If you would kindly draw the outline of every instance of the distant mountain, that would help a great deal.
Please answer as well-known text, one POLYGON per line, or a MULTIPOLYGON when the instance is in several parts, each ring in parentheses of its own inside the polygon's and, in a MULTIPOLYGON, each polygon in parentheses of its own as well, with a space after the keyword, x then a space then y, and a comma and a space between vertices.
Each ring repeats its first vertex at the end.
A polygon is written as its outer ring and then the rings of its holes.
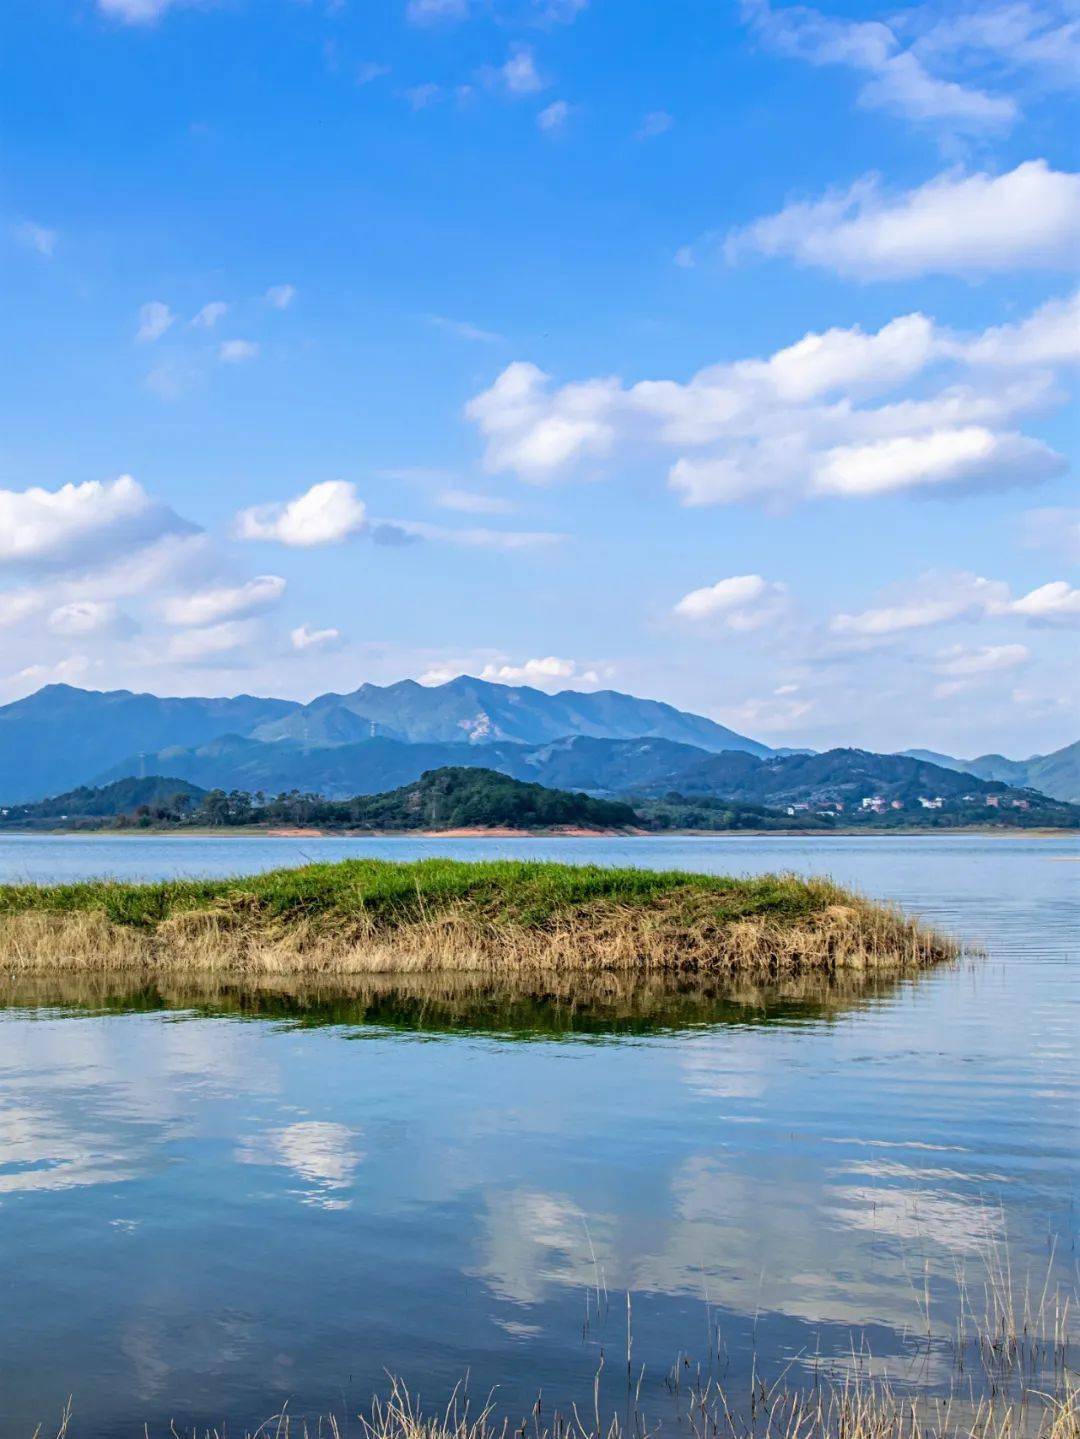
POLYGON ((206 791, 181 779, 155 775, 145 778, 125 778, 101 787, 81 786, 74 790, 34 803, 12 806, 0 811, 0 823, 25 824, 39 821, 72 820, 130 815, 141 809, 178 811, 195 807, 206 795, 206 791))
POLYGON ((997 754, 986 754, 971 760, 964 760, 930 751, 910 750, 902 752, 907 757, 927 759, 943 767, 959 770, 987 780, 998 780, 1011 785, 1034 789, 1051 797, 1072 803, 1080 802, 1080 740, 1047 755, 1036 755, 1022 761, 1012 760, 997 754))
POLYGON ((55 684, 0 709, 0 803, 22 802, 69 789, 103 775, 120 778, 154 769, 142 757, 178 749, 186 751, 239 739, 276 746, 283 743, 311 750, 349 746, 375 738, 418 744, 482 747, 505 742, 533 745, 576 735, 611 738, 658 737, 713 751, 735 749, 766 756, 771 750, 706 718, 680 711, 669 705, 613 692, 547 694, 528 687, 513 687, 462 677, 440 686, 423 686, 411 680, 385 687, 365 685, 350 694, 326 694, 306 705, 291 701, 241 696, 229 699, 174 699, 125 691, 97 692, 55 684))
POLYGON ((412 744, 380 737, 349 745, 311 748, 287 741, 268 743, 230 736, 192 750, 166 750, 146 763, 205 788, 241 789, 276 794, 295 789, 338 799, 380 792, 412 783, 425 771, 447 767, 490 769, 523 781, 606 797, 715 796, 740 804, 784 809, 791 804, 816 808, 842 804, 849 814, 865 798, 876 796, 920 813, 919 799, 942 799, 947 806, 984 805, 988 796, 1011 807, 1020 799, 1040 810, 1047 823, 1072 822, 1065 806, 1024 795, 999 781, 990 781, 922 760, 847 749, 761 758, 738 750, 715 753, 665 740, 607 740, 579 737, 531 747, 506 741, 480 746, 465 744, 412 744))
MULTIPOLYGON (((297 708, 295 702, 242 695, 230 699, 166 698, 123 691, 101 692, 84 690, 65 685, 49 685, 26 698, 0 708, 0 802, 11 804, 75 788, 126 757, 172 745, 194 746, 228 732, 246 733, 297 708)), ((147 771, 128 766, 125 775, 147 771)))
POLYGON ((348 743, 381 736, 413 743, 462 743, 485 745, 502 741, 536 744, 572 736, 604 738, 654 737, 690 744, 712 751, 735 749, 761 755, 771 753, 768 747, 701 716, 682 712, 669 705, 611 691, 546 693, 526 686, 514 687, 462 676, 438 686, 423 686, 409 679, 386 687, 366 684, 350 694, 328 694, 250 731, 252 738, 267 741, 289 740, 311 745, 348 743))

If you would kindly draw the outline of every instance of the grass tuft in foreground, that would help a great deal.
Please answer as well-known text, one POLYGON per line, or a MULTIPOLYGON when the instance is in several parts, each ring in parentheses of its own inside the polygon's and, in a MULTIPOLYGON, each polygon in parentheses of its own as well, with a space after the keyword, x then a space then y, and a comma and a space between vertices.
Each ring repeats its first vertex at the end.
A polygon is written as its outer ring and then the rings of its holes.
POLYGON ((894 908, 872 903, 826 880, 780 875, 742 878, 532 862, 467 862, 437 859, 406 863, 359 859, 221 880, 128 884, 108 880, 56 886, 0 885, 0 965, 11 971, 142 969, 159 973, 297 974, 312 975, 449 971, 513 974, 624 971, 774 978, 845 970, 918 969, 956 956, 957 945, 894 908))

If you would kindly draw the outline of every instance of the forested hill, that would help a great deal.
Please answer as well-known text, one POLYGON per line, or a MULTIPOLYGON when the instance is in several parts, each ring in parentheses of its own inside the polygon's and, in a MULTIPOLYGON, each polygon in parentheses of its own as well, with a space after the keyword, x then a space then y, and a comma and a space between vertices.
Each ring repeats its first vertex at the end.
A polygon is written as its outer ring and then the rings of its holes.
POLYGON ((518 781, 495 771, 479 768, 450 767, 424 773, 418 780, 389 792, 337 801, 295 791, 272 798, 240 791, 207 790, 170 778, 125 779, 97 789, 84 787, 36 804, 9 807, 0 814, 0 825, 49 829, 60 825, 93 828, 110 821, 113 826, 180 827, 305 824, 323 827, 398 831, 501 827, 525 830, 570 827, 605 829, 633 827, 640 822, 631 805, 518 781))

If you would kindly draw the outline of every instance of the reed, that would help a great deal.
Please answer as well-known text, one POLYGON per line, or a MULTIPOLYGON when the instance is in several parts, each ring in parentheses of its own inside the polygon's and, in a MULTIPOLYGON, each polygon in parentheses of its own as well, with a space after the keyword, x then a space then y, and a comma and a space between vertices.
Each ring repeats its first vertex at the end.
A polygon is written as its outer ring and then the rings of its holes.
POLYGON ((407 864, 357 859, 218 881, 125 884, 103 881, 67 886, 0 886, 0 967, 11 973, 127 970, 153 975, 192 974, 331 976, 386 973, 467 972, 495 977, 619 973, 783 979, 801 974, 917 970, 956 956, 958 945, 893 907, 877 905, 826 880, 777 875, 738 879, 685 873, 535 863, 430 861, 407 864))
MULTIPOLYGON (((636 1388, 623 1412, 601 1413, 598 1386, 592 1410, 575 1406, 546 1415, 539 1398, 530 1415, 515 1420, 497 1415, 492 1398, 473 1412, 463 1385, 456 1387, 446 1407, 428 1412, 399 1379, 392 1379, 387 1397, 374 1399, 369 1413, 357 1416, 360 1439, 660 1439, 668 1432, 689 1435, 691 1439, 1080 1439, 1080 1399, 1072 1385, 1053 1395, 1029 1396, 1020 1401, 973 1400, 954 1395, 933 1398, 899 1393, 886 1384, 857 1379, 805 1389, 756 1382, 750 1396, 737 1403, 715 1382, 694 1389, 673 1421, 651 1423, 642 1410, 636 1388)), ((273 1415, 244 1439, 342 1439, 343 1432, 357 1433, 357 1428, 331 1413, 311 1420, 292 1416, 287 1409, 273 1415)), ((55 1431, 56 1439, 72 1439, 77 1431, 70 1400, 55 1431)), ((170 1439, 228 1439, 223 1430, 181 1432, 172 1424, 170 1439)), ((44 1431, 39 1425, 31 1439, 42 1439, 44 1431)))

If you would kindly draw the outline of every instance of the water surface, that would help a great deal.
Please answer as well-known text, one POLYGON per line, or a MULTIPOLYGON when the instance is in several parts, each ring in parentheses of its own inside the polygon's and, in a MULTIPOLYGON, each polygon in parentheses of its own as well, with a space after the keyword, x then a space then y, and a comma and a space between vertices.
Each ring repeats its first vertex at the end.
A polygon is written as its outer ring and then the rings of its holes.
POLYGON ((497 1382, 502 1405, 523 1412, 541 1387, 549 1403, 588 1399, 601 1348, 613 1404, 626 1374, 626 1290, 632 1293, 633 1369, 644 1364, 643 1404, 665 1412, 665 1376, 680 1350, 713 1367, 736 1389, 751 1365, 809 1373, 818 1357, 842 1368, 862 1343, 923 1383, 945 1378, 961 1272, 977 1285, 989 1246, 1009 1254, 1015 1281, 1076 1278, 1078 844, 1065 838, 887 837, 469 841, 37 837, 0 839, 0 879, 226 874, 343 855, 518 855, 731 872, 814 871, 902 903, 987 948, 985 958, 867 991, 657 995, 616 989, 579 1004, 566 994, 488 995, 370 981, 364 992, 132 992, 121 983, 0 988, 0 1434, 27 1435, 74 1394, 78 1435, 105 1436, 177 1424, 255 1424, 287 1399, 294 1413, 358 1409, 392 1368, 439 1401, 468 1368, 475 1392, 497 1382))

